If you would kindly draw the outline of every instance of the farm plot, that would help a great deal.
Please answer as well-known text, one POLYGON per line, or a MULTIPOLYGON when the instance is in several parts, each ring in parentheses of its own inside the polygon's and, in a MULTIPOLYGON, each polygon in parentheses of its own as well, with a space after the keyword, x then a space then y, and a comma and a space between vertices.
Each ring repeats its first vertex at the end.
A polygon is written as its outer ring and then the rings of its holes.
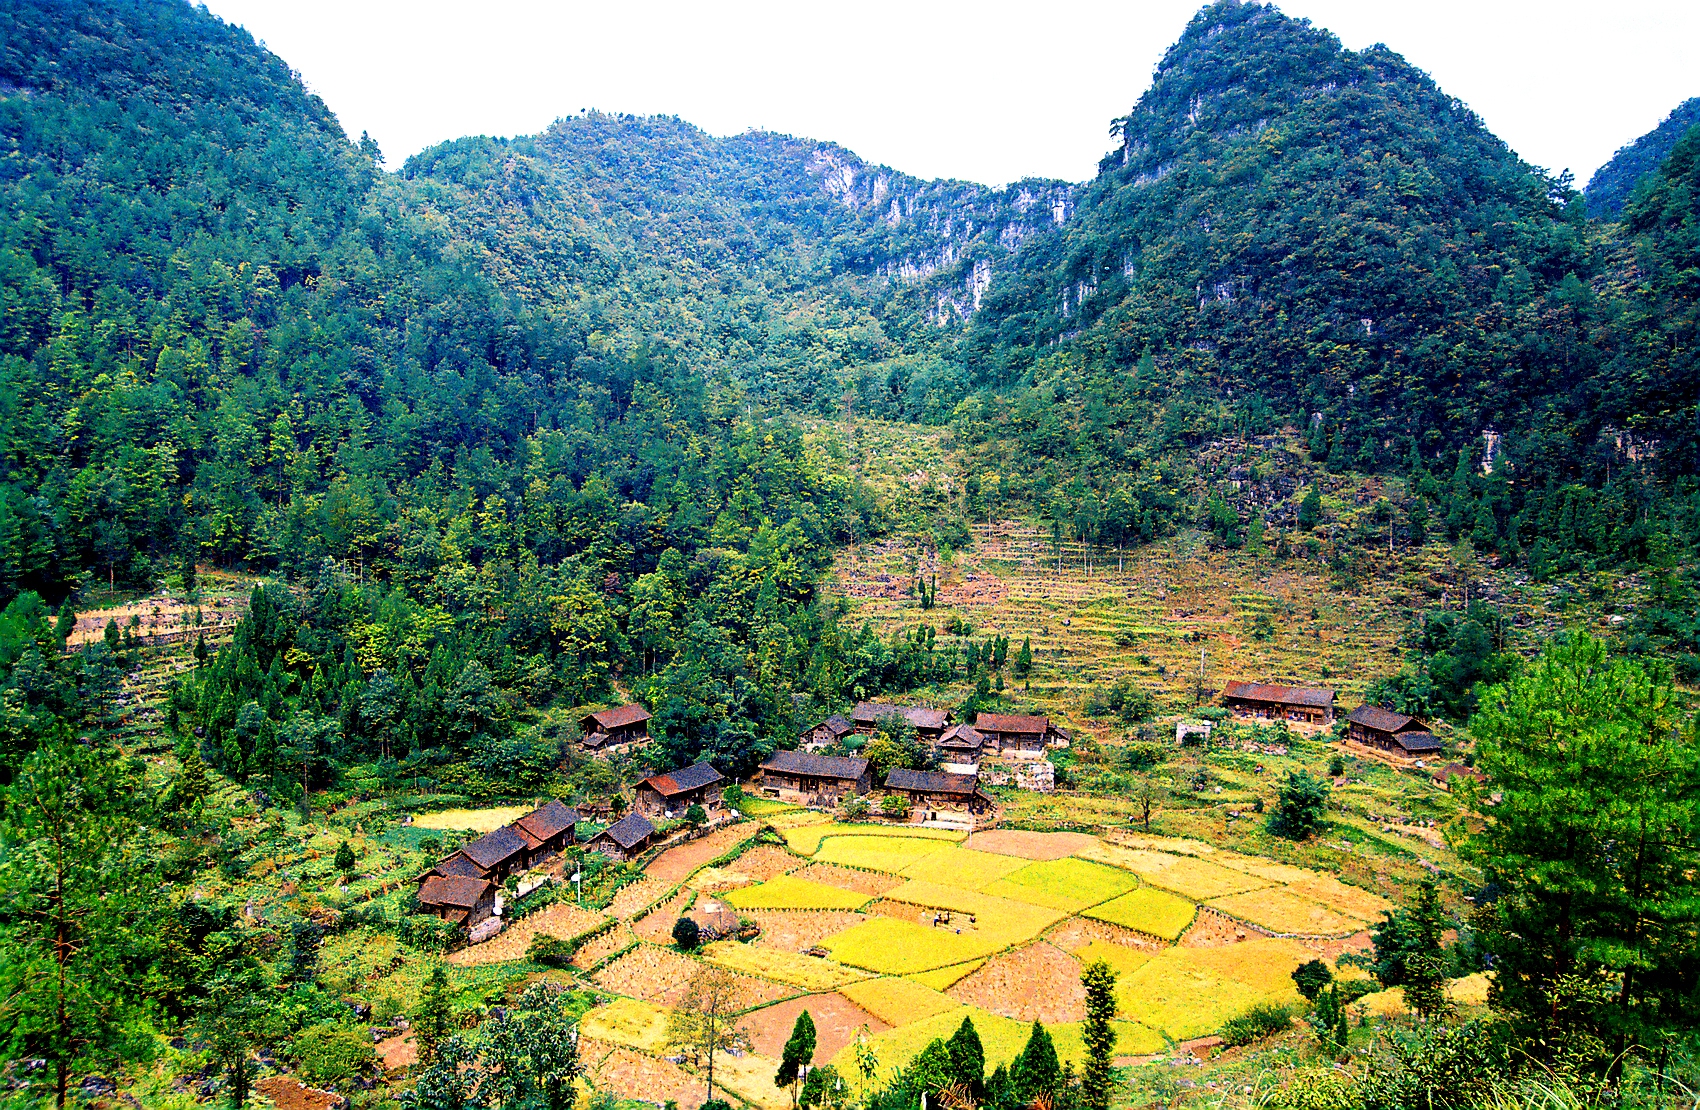
POLYGON ((625 1098, 674 1101, 680 1105, 694 1104, 702 1100, 703 1082, 669 1061, 661 1060, 620 1044, 598 1041, 584 1035, 579 1042, 579 1053, 586 1078, 599 1089, 607 1090, 625 1098))
POLYGON ((1043 934, 1050 943, 1071 953, 1094 942, 1099 942, 1149 952, 1161 951, 1168 946, 1155 936, 1103 921, 1085 917, 1069 917, 1043 934))
POLYGON ((1124 871, 1074 857, 1030 863, 982 888, 986 893, 1045 906, 1069 912, 1076 912, 1126 893, 1138 885, 1138 879, 1124 871))
POLYGON ((986 960, 975 960, 964 963, 953 965, 907 976, 911 980, 936 991, 945 991, 962 978, 972 973, 985 964, 986 960))
POLYGON ((1172 891, 1197 901, 1271 886, 1269 881, 1195 857, 1101 843, 1080 853, 1085 858, 1131 871, 1150 884, 1172 891))
POLYGON ((883 1032, 892 1026, 838 993, 820 993, 784 1001, 750 1012, 738 1023, 748 1036, 755 1051, 763 1056, 780 1057, 799 1013, 808 1011, 816 1029, 816 1047, 812 1062, 824 1064, 843 1048, 853 1042, 859 1030, 865 1026, 871 1035, 883 1032))
POLYGON ((743 914, 760 926, 760 933, 753 943, 759 946, 787 951, 802 951, 815 947, 827 939, 866 919, 861 915, 850 911, 834 911, 754 910, 743 914))
POLYGON ((872 896, 882 895, 902 884, 902 879, 885 873, 864 871, 826 863, 812 863, 795 872, 796 877, 872 896))
POLYGON ((1340 936, 1358 931, 1364 925, 1360 920, 1306 899, 1287 888, 1275 887, 1212 899, 1209 905, 1231 916, 1277 934, 1317 936, 1340 936))
POLYGON ((868 836, 890 839, 911 839, 959 842, 965 838, 966 833, 952 830, 909 825, 873 825, 841 824, 828 822, 802 825, 783 830, 788 846, 794 851, 804 855, 814 855, 825 837, 868 836))
POLYGON ((619 923, 584 942, 575 953, 572 960, 574 967, 587 971, 637 941, 625 923, 619 923))
POLYGON ((989 942, 979 935, 958 933, 884 916, 874 916, 826 941, 825 946, 837 962, 882 973, 898 975, 927 971, 980 958, 1005 947, 1003 943, 989 942))
POLYGON ((1148 887, 1140 887, 1110 901, 1086 910, 1085 916, 1172 941, 1178 938, 1191 922, 1196 912, 1194 904, 1167 892, 1148 887))
POLYGON ((1287 889, 1305 898, 1317 902, 1345 915, 1357 918, 1365 923, 1374 922, 1394 908, 1390 901, 1369 891, 1344 883, 1332 876, 1312 874, 1301 880, 1290 884, 1287 889))
POLYGON ((904 868, 901 874, 910 879, 925 880, 978 890, 1026 866, 1026 862, 1016 857, 977 851, 961 847, 951 847, 924 855, 904 868))
POLYGON ((624 1045, 647 1052, 659 1052, 667 1042, 668 1010, 652 1003, 630 998, 617 998, 607 1004, 593 1008, 584 1014, 579 1024, 582 1036, 611 1043, 624 1045))
POLYGON ((476 809, 457 808, 416 815, 411 827, 422 829, 453 831, 475 831, 479 833, 487 833, 510 823, 531 812, 534 806, 498 806, 476 809))
POLYGON ((727 873, 744 876, 753 882, 763 882, 777 875, 794 871, 803 866, 805 862, 785 849, 776 845, 758 845, 748 849, 722 869, 727 873))
POLYGON ((1260 937, 1228 946, 1204 948, 1175 948, 1172 957, 1195 967, 1248 986, 1277 1001, 1296 1002, 1299 998, 1290 973, 1300 965, 1314 958, 1316 953, 1289 939, 1260 937))
POLYGON ((644 870, 647 876, 669 883, 676 883, 684 879, 699 868, 726 854, 738 845, 752 838, 759 833, 761 826, 753 822, 741 822, 724 827, 699 838, 668 849, 655 858, 644 870))
POLYGON ((1038 1020, 1048 1025, 1085 1019, 1085 992, 1080 980, 1081 966, 1075 959, 1051 945, 1042 941, 993 956, 980 968, 959 981, 946 992, 951 998, 1024 1023, 1038 1020))
POLYGON ((960 1008, 960 1004, 942 993, 903 978, 881 978, 850 985, 840 991, 846 998, 892 1027, 960 1008))
POLYGON ((1073 952, 1073 956, 1083 968, 1092 963, 1100 960, 1106 963, 1119 975, 1125 976, 1139 969, 1152 958, 1153 953, 1122 945, 1096 940, 1073 952))
POLYGON ((628 884, 617 891, 605 911, 616 918, 631 919, 656 902, 671 889, 671 884, 653 878, 644 878, 628 884))
MULTIPOLYGON (((1116 1020, 1110 1024, 1117 1037, 1113 1050, 1117 1056, 1147 1055, 1163 1051, 1168 1043, 1161 1033, 1136 1022, 1116 1020)), ((1078 1062, 1085 1059, 1086 1053, 1083 1035, 1083 1023, 1075 1022, 1049 1027, 1055 1048, 1061 1060, 1078 1062)))
POLYGON ((640 938, 655 943, 665 944, 670 943, 671 933, 679 917, 685 913, 695 898, 694 892, 682 888, 678 893, 631 924, 632 931, 640 938))
POLYGON ((951 911, 952 917, 945 927, 979 935, 994 946, 990 952, 1033 938, 1066 915, 1060 910, 922 880, 912 880, 886 895, 888 900, 951 911), (969 914, 972 920, 964 927, 960 914, 969 914))
POLYGON ((1057 860, 1073 855, 1097 843, 1097 838, 1085 833, 994 829, 974 834, 965 845, 979 851, 1007 855, 1034 861, 1057 860))
POLYGON ((1193 966, 1164 952, 1117 981, 1116 994, 1119 1014, 1179 1040, 1214 1032, 1222 1022, 1265 998, 1261 991, 1193 966))
POLYGON ((699 965, 674 951, 654 945, 640 944, 596 973, 591 978, 597 985, 610 992, 648 1001, 670 1001, 681 993, 684 986, 696 973, 699 965))
POLYGON ((924 857, 948 849, 950 844, 936 839, 854 835, 831 837, 823 840, 814 855, 819 861, 898 874, 924 857))
POLYGON ((853 910, 867 903, 871 896, 782 873, 764 883, 727 892, 724 897, 728 903, 740 909, 853 910))
POLYGON ((729 969, 813 991, 829 991, 866 978, 866 973, 815 957, 771 948, 760 948, 734 941, 725 941, 709 945, 703 951, 704 958, 709 962, 729 969))
POLYGON ((444 958, 445 962, 459 966, 474 966, 523 958, 533 936, 543 934, 563 940, 571 940, 595 929, 608 920, 603 916, 567 903, 555 903, 517 920, 489 941, 452 952, 444 958))

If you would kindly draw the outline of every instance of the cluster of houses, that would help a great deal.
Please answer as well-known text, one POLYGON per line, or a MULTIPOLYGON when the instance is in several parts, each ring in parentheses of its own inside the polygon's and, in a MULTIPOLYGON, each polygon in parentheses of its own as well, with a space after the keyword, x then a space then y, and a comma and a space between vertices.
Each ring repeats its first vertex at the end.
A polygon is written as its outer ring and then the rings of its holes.
MULTIPOLYGON (((1323 726, 1333 724, 1336 718, 1335 691, 1330 689, 1233 682, 1223 690, 1222 704, 1237 716, 1323 726)), ((1442 750, 1442 745, 1425 723, 1414 717, 1365 702, 1345 716, 1346 740, 1401 757, 1415 759, 1436 757, 1442 750)))

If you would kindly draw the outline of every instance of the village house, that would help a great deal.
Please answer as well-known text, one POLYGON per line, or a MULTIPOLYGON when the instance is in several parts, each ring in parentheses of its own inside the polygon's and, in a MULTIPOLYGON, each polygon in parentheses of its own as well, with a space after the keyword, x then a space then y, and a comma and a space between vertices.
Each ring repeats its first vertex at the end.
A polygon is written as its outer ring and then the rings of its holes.
POLYGON ((642 854, 652 843, 656 833, 654 825, 641 814, 633 813, 607 827, 586 842, 587 850, 598 852, 614 860, 624 862, 642 854))
POLYGON ((920 739, 929 743, 936 742, 950 723, 949 711, 916 706, 901 706, 892 704, 863 702, 856 705, 850 717, 855 733, 871 736, 878 732, 880 722, 894 716, 904 719, 913 728, 920 739))
POLYGON ((528 844, 511 826, 504 826, 463 845, 433 869, 438 876, 460 876, 481 878, 499 884, 509 875, 528 866, 528 844))
POLYGON ((758 768, 756 782, 763 794, 786 801, 819 806, 835 806, 847 796, 865 794, 872 790, 873 778, 868 759, 835 757, 803 752, 779 750, 772 753, 758 768))
POLYGON ((1478 769, 1460 762, 1452 762, 1437 770, 1432 777, 1433 784, 1450 791, 1454 783, 1461 780, 1468 780, 1479 784, 1487 782, 1487 776, 1478 769))
POLYGON ((840 714, 834 714, 803 733, 799 738, 799 747, 804 750, 817 750, 843 740, 854 732, 854 726, 849 719, 840 714))
POLYGON ((1415 756, 1438 752, 1441 748, 1439 741, 1431 734, 1427 725, 1413 717, 1391 711, 1376 705, 1362 704, 1347 715, 1347 739, 1401 756, 1415 756))
POLYGON ((574 830, 580 819, 580 813, 556 799, 516 820, 510 827, 526 842, 528 867, 559 852, 574 841, 574 830))
POLYGON ((1071 738, 1069 733, 1041 715, 1017 715, 982 713, 977 716, 973 727, 984 739, 984 754, 996 753, 1013 758, 1042 758, 1049 746, 1067 746, 1071 738))
POLYGON ((978 775, 893 769, 888 774, 884 785, 887 791, 902 794, 913 808, 960 810, 981 814, 992 808, 993 800, 980 789, 978 775))
POLYGON ((985 736, 974 727, 966 724, 958 724, 945 731, 934 746, 944 770, 972 772, 978 766, 986 740, 985 736))
POLYGON ((592 751, 622 748, 642 742, 648 739, 647 724, 653 717, 642 705, 633 703, 612 709, 591 712, 581 719, 581 728, 584 734, 583 747, 592 751))
POLYGON ((634 807, 638 812, 672 818, 680 817, 693 805, 702 805, 706 811, 719 804, 719 790, 726 779, 712 766, 704 761, 685 768, 648 777, 636 786, 634 807))
POLYGON ((1332 689, 1295 687, 1230 681, 1222 694, 1222 704, 1237 716, 1319 725, 1331 723, 1335 717, 1335 693, 1332 689))
POLYGON ((491 917, 494 910, 496 886, 488 880, 472 877, 431 874, 426 877, 417 894, 419 912, 432 914, 443 920, 468 926, 475 926, 491 917))

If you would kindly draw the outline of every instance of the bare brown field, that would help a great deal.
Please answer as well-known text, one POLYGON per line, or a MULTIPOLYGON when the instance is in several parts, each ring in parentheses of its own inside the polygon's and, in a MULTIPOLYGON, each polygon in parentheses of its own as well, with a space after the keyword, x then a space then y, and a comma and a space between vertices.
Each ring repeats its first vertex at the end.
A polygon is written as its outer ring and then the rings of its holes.
POLYGON ((861 894, 882 895, 902 884, 904 880, 895 876, 858 870, 831 864, 815 863, 805 867, 796 873, 797 877, 861 894))
POLYGON ((944 992, 954 999, 1021 1022, 1041 1021, 1046 1024, 1077 1021, 1085 1019, 1085 991, 1080 981, 1081 966, 1072 957, 1049 943, 1042 941, 992 956, 985 964, 957 982, 944 992))
POLYGON ((705 1087, 702 1081, 671 1062, 654 1058, 629 1047, 583 1038, 579 1044, 580 1057, 587 1077, 596 1086, 626 1098, 641 1099, 657 1102, 672 1101, 680 1105, 695 1105, 703 1100, 705 1087))
POLYGON ((788 1000, 748 1013, 739 1023, 750 1037, 754 1051, 765 1056, 780 1057, 798 1015, 805 1010, 809 1012, 816 1029, 816 1049, 812 1061, 817 1064, 826 1063, 841 1049, 854 1041, 859 1030, 866 1025, 871 1035, 892 1027, 838 993, 823 993, 788 1000))
POLYGON ((693 893, 685 888, 652 911, 632 923, 632 929, 641 939, 660 944, 671 944, 671 931, 692 900, 693 893))
POLYGON ((776 845, 759 845, 746 851, 724 869, 730 872, 746 876, 753 882, 765 881, 779 874, 789 873, 805 865, 806 861, 797 857, 784 848, 776 845))
POLYGON ((680 882, 700 867, 725 854, 738 844, 755 836, 761 829, 753 822, 740 822, 714 831, 699 838, 666 850, 659 855, 645 869, 646 876, 670 884, 680 882))
POLYGON ((574 955, 572 962, 575 967, 587 971, 605 959, 634 942, 635 937, 626 923, 622 922, 584 943, 574 955))
POLYGON ((1154 952, 1163 950, 1168 946, 1156 938, 1112 923, 1081 917, 1069 917, 1044 933, 1044 939, 1063 951, 1072 953, 1096 941, 1119 945, 1137 950, 1154 952))
POLYGON ((755 922, 762 928, 755 944, 787 951, 802 952, 864 920, 861 914, 850 911, 806 911, 754 910, 743 914, 755 922))

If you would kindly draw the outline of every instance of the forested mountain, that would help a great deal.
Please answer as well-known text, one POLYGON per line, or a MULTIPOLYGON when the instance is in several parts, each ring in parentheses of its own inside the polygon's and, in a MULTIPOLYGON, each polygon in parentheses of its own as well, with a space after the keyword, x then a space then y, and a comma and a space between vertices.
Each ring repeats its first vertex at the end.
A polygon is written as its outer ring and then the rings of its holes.
POLYGON ((1591 215, 1603 218, 1616 218, 1628 203, 1639 185, 1650 177, 1688 131, 1700 122, 1700 96, 1681 103, 1658 127, 1618 150, 1611 160, 1594 173, 1584 191, 1591 215))

